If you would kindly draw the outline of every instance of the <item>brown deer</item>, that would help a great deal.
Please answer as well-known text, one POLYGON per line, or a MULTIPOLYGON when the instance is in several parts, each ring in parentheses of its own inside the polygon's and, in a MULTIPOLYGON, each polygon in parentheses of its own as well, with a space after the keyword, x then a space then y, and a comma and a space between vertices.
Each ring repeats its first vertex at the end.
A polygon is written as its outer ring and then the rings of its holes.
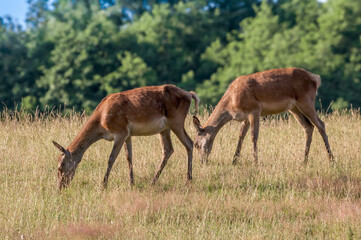
POLYGON ((254 160, 257 165, 258 160, 257 151, 257 141, 259 133, 259 127, 260 117, 263 116, 290 111, 303 128, 306 134, 306 142, 305 149, 304 164, 307 164, 314 126, 316 126, 324 141, 330 162, 332 162, 334 158, 329 145, 324 123, 317 115, 314 104, 317 90, 321 83, 321 78, 317 75, 300 68, 287 68, 283 69, 275 69, 238 77, 231 83, 210 117, 202 127, 199 120, 195 115, 192 120, 197 131, 197 135, 195 139, 195 146, 201 153, 201 162, 207 161, 212 148, 215 137, 218 132, 225 124, 231 120, 242 122, 238 145, 233 160, 233 164, 236 164, 240 154, 242 143, 250 126, 251 128, 252 140, 254 148, 254 160))
POLYGON ((156 183, 162 171, 173 152, 170 131, 173 131, 187 150, 188 160, 187 180, 192 181, 192 162, 193 142, 188 135, 184 128, 184 123, 193 97, 195 101, 195 110, 198 111, 199 100, 194 92, 188 92, 172 85, 144 87, 118 93, 112 94, 103 99, 94 111, 87 122, 67 149, 64 148, 57 143, 53 141, 53 143, 61 153, 58 159, 58 184, 59 190, 69 185, 74 176, 77 167, 81 160, 84 153, 90 145, 101 139, 104 139, 115 142, 109 158, 107 171, 104 177, 103 186, 106 188, 110 172, 115 161, 124 143, 127 161, 129 166, 129 171, 130 185, 134 184, 132 157, 132 147, 131 136, 145 136, 159 133, 163 154, 162 161, 158 170, 153 179, 152 184, 156 183))

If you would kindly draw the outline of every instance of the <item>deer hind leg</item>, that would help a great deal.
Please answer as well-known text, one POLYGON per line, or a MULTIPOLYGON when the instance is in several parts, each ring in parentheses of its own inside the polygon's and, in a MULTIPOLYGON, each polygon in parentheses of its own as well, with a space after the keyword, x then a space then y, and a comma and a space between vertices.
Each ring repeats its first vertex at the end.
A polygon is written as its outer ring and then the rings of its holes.
POLYGON ((304 164, 306 165, 308 161, 308 157, 311 143, 312 142, 312 138, 314 127, 314 126, 308 119, 298 108, 295 108, 291 110, 290 111, 295 118, 303 128, 305 132, 306 136, 306 140, 304 154, 304 164))
POLYGON ((128 137, 126 141, 125 142, 124 146, 125 148, 126 158, 128 162, 129 170, 129 177, 131 187, 133 185, 134 185, 133 165, 132 162, 132 144, 131 137, 128 137))
POLYGON ((171 127, 171 129, 175 134, 187 150, 188 162, 187 176, 187 180, 189 183, 192 179, 192 166, 193 148, 193 142, 187 133, 184 128, 184 124, 181 125, 181 127, 171 127))
POLYGON ((239 139, 235 154, 234 155, 232 164, 235 165, 237 162, 239 158, 243 141, 249 129, 250 125, 249 121, 247 120, 246 120, 241 123, 241 128, 239 136, 239 139))
POLYGON ((106 173, 104 177, 103 183, 103 187, 106 188, 107 186, 109 176, 113 165, 117 157, 118 156, 124 142, 128 136, 118 135, 116 138, 115 136, 113 148, 110 155, 108 162, 108 165, 106 173))
POLYGON ((252 140, 254 148, 254 161, 257 166, 258 162, 258 154, 257 143, 259 134, 259 130, 260 114, 259 112, 255 112, 257 113, 252 113, 249 117, 249 123, 250 121, 252 140))
POLYGON ((152 184, 155 184, 157 181, 162 171, 167 163, 168 159, 170 158, 174 151, 171 140, 170 131, 170 129, 166 129, 159 134, 161 146, 162 146, 162 150, 163 154, 162 161, 159 168, 152 181, 152 184))
POLYGON ((318 130, 322 137, 328 154, 329 161, 333 163, 334 158, 328 141, 328 137, 326 133, 325 126, 324 122, 317 116, 317 113, 314 106, 314 102, 305 100, 306 101, 301 101, 296 104, 299 109, 310 121, 318 130))

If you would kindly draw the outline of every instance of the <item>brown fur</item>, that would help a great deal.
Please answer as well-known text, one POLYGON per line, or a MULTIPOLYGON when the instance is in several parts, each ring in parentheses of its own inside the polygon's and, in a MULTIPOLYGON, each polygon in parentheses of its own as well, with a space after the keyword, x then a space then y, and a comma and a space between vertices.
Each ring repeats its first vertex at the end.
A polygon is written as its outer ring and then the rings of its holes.
POLYGON ((130 183, 134 184, 132 162, 131 136, 140 136, 151 135, 159 133, 160 135, 163 152, 163 159, 160 167, 153 180, 153 184, 156 182, 167 161, 173 152, 173 148, 170 138, 170 131, 173 131, 187 149, 188 157, 188 170, 187 177, 189 181, 192 179, 192 155, 193 143, 184 129, 184 122, 193 98, 197 110, 199 101, 194 92, 190 93, 173 85, 158 86, 144 87, 118 93, 112 94, 103 99, 96 108, 86 124, 66 150, 58 144, 54 142, 54 144, 62 153, 58 160, 59 188, 66 186, 70 183, 75 173, 75 170, 87 148, 96 141, 103 139, 114 141, 114 146, 108 162, 108 168, 104 180, 104 186, 106 187, 108 178, 113 164, 123 144, 126 148, 126 152, 130 173, 130 183))
POLYGON ((320 77, 301 68, 286 68, 282 69, 275 69, 238 77, 230 85, 207 122, 201 127, 198 119, 194 116, 194 123, 198 133, 195 142, 196 148, 200 149, 202 153, 202 159, 206 159, 212 148, 213 141, 220 128, 230 120, 234 120, 242 122, 241 130, 238 144, 233 163, 236 163, 239 156, 243 140, 250 126, 252 133, 252 139, 254 146, 254 159, 256 163, 258 159, 257 154, 257 141, 258 137, 260 116, 264 116, 289 111, 294 115, 306 132, 306 142, 304 163, 307 163, 309 149, 312 138, 313 126, 317 127, 324 140, 330 161, 332 161, 333 157, 325 130, 324 124, 318 117, 314 105, 317 89, 321 83, 320 77))

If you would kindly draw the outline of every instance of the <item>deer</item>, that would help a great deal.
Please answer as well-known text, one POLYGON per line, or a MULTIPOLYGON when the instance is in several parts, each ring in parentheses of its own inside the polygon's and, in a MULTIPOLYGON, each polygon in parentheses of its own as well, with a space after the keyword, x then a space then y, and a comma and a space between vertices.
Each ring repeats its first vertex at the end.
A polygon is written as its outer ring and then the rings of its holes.
POLYGON ((199 119, 193 115, 193 123, 197 132, 194 142, 194 146, 200 153, 202 163, 208 162, 208 157, 211 152, 214 140, 220 129, 227 123, 232 120, 240 122, 241 126, 238 143, 233 159, 232 163, 236 165, 240 155, 242 144, 250 127, 251 129, 251 139, 253 143, 253 158, 256 166, 258 162, 258 155, 257 142, 259 135, 259 130, 260 118, 267 115, 276 114, 288 111, 292 114, 305 131, 306 139, 303 164, 307 165, 314 125, 318 130, 323 139, 328 155, 329 161, 333 163, 334 159, 329 143, 325 128, 325 124, 318 116, 314 104, 316 96, 317 90, 321 84, 321 80, 320 76, 312 73, 300 68, 278 68, 238 77, 231 83, 205 124, 201 126, 199 119))
POLYGON ((59 190, 68 187, 75 174, 75 170, 81 161, 84 153, 91 145, 101 139, 115 142, 108 160, 108 166, 103 181, 103 188, 107 188, 108 179, 113 165, 124 143, 125 151, 129 169, 129 176, 130 186, 134 185, 134 181, 132 155, 132 136, 146 136, 159 134, 160 141, 162 149, 162 161, 152 181, 152 185, 156 183, 161 173, 174 151, 171 140, 171 130, 186 148, 188 160, 187 177, 187 182, 192 181, 192 167, 193 141, 188 135, 184 127, 184 123, 193 98, 195 102, 195 111, 198 112, 199 100, 195 92, 189 92, 170 84, 166 85, 142 87, 122 92, 110 94, 101 101, 70 145, 66 149, 56 142, 52 141, 54 145, 60 152, 57 162, 58 180, 57 182, 59 190))

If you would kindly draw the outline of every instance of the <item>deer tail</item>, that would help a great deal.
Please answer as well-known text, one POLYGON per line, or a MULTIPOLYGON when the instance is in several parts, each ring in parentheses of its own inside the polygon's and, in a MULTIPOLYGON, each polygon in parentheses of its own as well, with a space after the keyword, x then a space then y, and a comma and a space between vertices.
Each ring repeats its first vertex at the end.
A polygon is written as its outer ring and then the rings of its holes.
POLYGON ((190 91, 189 93, 190 93, 195 102, 195 107, 196 115, 198 114, 199 108, 199 101, 200 101, 198 97, 194 91, 190 91))
POLYGON ((311 77, 316 83, 316 88, 318 89, 321 84, 321 77, 319 75, 311 73, 309 73, 311 77))

